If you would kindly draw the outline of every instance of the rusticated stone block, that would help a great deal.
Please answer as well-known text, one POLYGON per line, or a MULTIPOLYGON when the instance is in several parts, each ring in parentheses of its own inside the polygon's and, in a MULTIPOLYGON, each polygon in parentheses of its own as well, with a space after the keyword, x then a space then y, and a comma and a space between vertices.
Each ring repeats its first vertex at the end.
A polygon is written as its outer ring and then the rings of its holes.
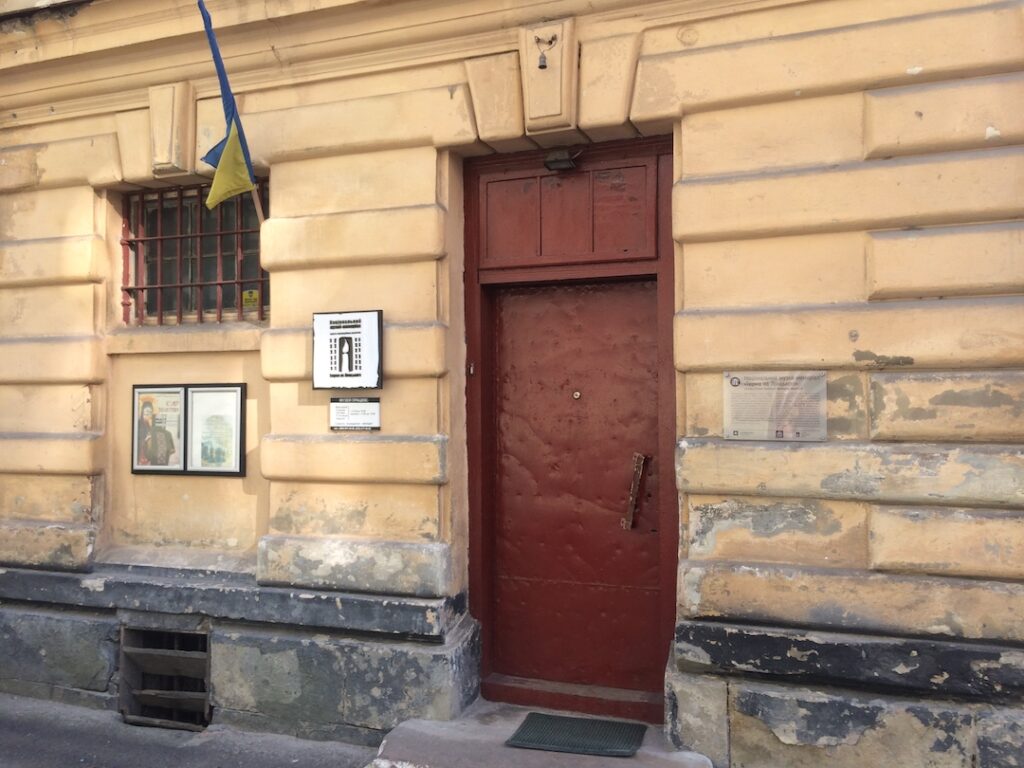
POLYGON ((903 768, 967 768, 972 765, 972 715, 967 709, 942 704, 865 697, 751 683, 731 686, 730 721, 732 768, 821 768, 863 768, 867 766, 899 766, 903 768))
POLYGON ((641 37, 637 33, 593 40, 584 40, 580 42, 579 97, 578 125, 592 141, 604 141, 627 138, 636 135, 636 131, 629 123, 629 110, 641 37))
POLYGON ((445 211, 438 205, 421 205, 403 208, 388 208, 293 218, 270 218, 261 228, 261 265, 271 273, 291 269, 315 268, 438 259, 445 254, 444 233, 445 211))
MULTIPOLYGON (((683 116, 681 138, 682 173, 684 178, 787 167, 829 165, 862 160, 863 98, 859 92, 816 99, 790 100, 735 109, 691 113, 683 116)), ((820 269, 816 280, 827 279, 820 269)))
POLYGON ((59 570, 87 570, 91 567, 97 527, 89 523, 78 524, 31 521, 2 521, 0 525, 0 563, 38 568, 51 568, 59 570))
POLYGON ((1016 329, 1024 326, 1024 298, 1013 296, 1007 297, 793 307, 681 312, 675 317, 676 368, 681 371, 810 368, 858 368, 868 370, 922 368, 1010 367, 1024 365, 1024 345, 1020 345, 1016 329), (955 315, 957 323, 947 322, 955 315))
POLYGON ((0 287, 0 334, 7 338, 26 337, 44 337, 86 335, 94 330, 94 286, 90 283, 79 284, 42 286, 0 287), (47 307, 47 311, 26 311, 27 307, 47 307))
POLYGON ((218 624, 211 634, 211 671, 214 705, 219 709, 266 717, 277 722, 277 729, 296 734, 328 733, 335 727, 378 731, 378 736, 407 718, 452 719, 477 696, 478 627, 469 617, 441 645, 375 641, 302 631, 261 631, 245 625, 218 624))
MULTIPOLYGON (((431 146, 421 146, 374 152, 339 155, 277 163, 274 167, 274 183, 271 187, 271 209, 276 217, 295 217, 384 208, 401 208, 418 205, 433 205, 437 203, 438 185, 438 151, 431 146), (325 186, 321 180, 326 177, 334 179, 334 183, 325 186)), ((292 110, 288 116, 277 116, 273 129, 294 122, 297 112, 315 111, 316 107, 308 107, 301 110, 292 110)), ((246 122, 248 139, 252 145, 251 123, 246 122)), ((335 131, 331 125, 323 125, 324 130, 335 131)))
POLYGON ((876 507, 871 514, 870 533, 870 555, 872 569, 1020 580, 1024 575, 1024 512, 1011 510, 916 507, 876 507))
POLYGON ((387 482, 440 485, 446 481, 445 455, 446 441, 445 436, 373 436, 267 435, 260 441, 263 476, 271 480, 299 480, 325 482, 387 482))
POLYGON ((90 236, 95 233, 95 216, 96 192, 89 186, 76 186, 0 195, 0 242, 58 237, 90 236), (62 212, 59 219, 53 215, 54 210, 62 212))
POLYGON ((1024 226, 1019 222, 1001 222, 992 224, 887 231, 871 233, 867 253, 868 296, 872 299, 907 298, 1015 293, 1024 290, 1024 261, 1019 257, 1024 243, 1024 226), (965 268, 965 259, 969 260, 969 268, 965 268))
POLYGON ((978 753, 977 768, 1024 768, 1024 709, 991 710, 980 713, 977 722, 977 743, 978 753))
POLYGON ((1017 508, 1024 503, 1024 446, 991 445, 981 446, 966 445, 831 443, 740 442, 688 438, 680 441, 677 456, 677 482, 683 492, 860 500, 901 503, 938 502, 1017 508))
POLYGON ((679 613, 685 618, 718 620, 723 618, 743 622, 821 627, 857 631, 954 637, 1015 643, 1024 642, 1024 584, 921 576, 900 576, 888 574, 765 565, 740 565, 683 561, 680 568, 679 613))
MULTIPOLYGON (((867 24, 860 23, 803 34, 783 35, 772 39, 773 31, 766 31, 766 39, 714 46, 706 50, 684 51, 640 57, 630 118, 646 132, 660 127, 680 114, 736 104, 776 101, 825 93, 851 92, 882 85, 895 85, 971 73, 980 74, 1019 67, 1024 55, 1018 45, 1023 24, 1017 6, 1004 6, 998 9, 978 8, 961 13, 941 13, 867 24)), ((858 9, 857 22, 866 11, 858 9)))
POLYGON ((1018 75, 953 81, 940 84, 891 89, 869 92, 865 96, 865 154, 869 157, 885 157, 1020 143, 1024 136, 1024 118, 1014 106, 1024 98, 1024 78, 1018 75))
POLYGON ((871 373, 871 434, 873 438, 885 440, 924 440, 1001 441, 1016 442, 1024 439, 1024 372, 1005 370, 977 372, 907 373, 871 373))
POLYGON ((500 151, 515 151, 533 149, 534 145, 524 137, 525 129, 523 106, 523 96, 518 52, 507 52, 502 54, 466 59, 465 66, 475 119, 480 140, 500 151))
POLYGON ((429 324, 440 320, 438 293, 440 284, 438 264, 433 261, 417 261, 399 264, 373 264, 351 267, 296 270, 287 270, 276 273, 274 277, 275 327, 309 327, 312 312, 329 312, 340 306, 373 306, 382 308, 390 324, 429 324))
MULTIPOLYGON (((85 432, 93 429, 93 389, 86 385, 0 385, 0 432, 38 432, 42 433, 85 432)), ((0 478, 1 486, 4 478, 0 478)))
POLYGON ((103 692, 107 690, 116 666, 118 622, 112 614, 67 610, 25 609, 6 606, 0 609, 0 641, 4 650, 0 655, 0 683, 42 684, 61 688, 103 692))
MULTIPOLYGON (((827 429, 829 438, 843 440, 867 439, 868 434, 868 413, 866 389, 866 375, 844 371, 829 372, 827 386, 827 429)), ((722 373, 702 373, 685 374, 685 397, 686 435, 698 437, 721 437, 723 420, 722 373)))
MULTIPOLYGON (((340 152, 364 151, 390 147, 405 147, 413 145, 446 147, 471 145, 477 140, 469 89, 465 83, 433 88, 377 95, 332 102, 294 106, 284 109, 242 114, 254 164, 275 165, 292 158, 340 152)), ((201 155, 223 134, 223 116, 217 128, 203 121, 204 112, 199 112, 197 135, 198 150, 201 155)), ((333 187, 345 187, 345 181, 339 178, 333 187)))
POLYGON ((22 189, 90 185, 94 187, 110 186, 123 179, 117 137, 114 133, 96 135, 32 145, 23 145, 0 150, 0 167, 4 168, 0 176, 0 191, 5 192, 22 189))
POLYGON ((665 685, 666 707, 665 712, 667 737, 678 749, 691 750, 707 756, 717 768, 729 768, 728 683, 726 678, 716 676, 692 674, 677 671, 671 667, 667 671, 665 685))
POLYGON ((1021 213, 1021 203, 1012 196, 1013 182, 1024 169, 1024 155, 1015 147, 932 157, 929 162, 903 160, 858 162, 835 168, 687 180, 677 183, 673 195, 673 237, 679 242, 734 239, 775 234, 869 229, 1017 218, 1021 213))
POLYGON ((83 336, 70 339, 55 336, 47 339, 0 340, 0 383, 94 383, 103 381, 106 375, 106 359, 98 336, 83 336))
POLYGON ((6 286, 21 285, 50 285, 60 283, 85 282, 100 282, 105 271, 105 242, 101 237, 88 235, 79 237, 60 237, 37 240, 0 243, 0 285, 6 286))
POLYGON ((856 302, 864 298, 864 263, 865 235, 861 231, 826 234, 686 244, 678 268, 682 275, 682 308, 687 310, 856 302))
POLYGON ((257 579, 260 583, 293 585, 361 592, 429 597, 446 595, 451 579, 450 549, 447 544, 436 542, 421 543, 362 539, 295 537, 267 535, 260 540, 258 551, 257 579))
MULTIPOLYGON (((424 377, 441 377, 447 370, 445 352, 446 326, 438 322, 412 325, 385 325, 383 341, 384 353, 384 371, 387 378, 424 377)), ((262 333, 261 363, 262 376, 270 381, 305 381, 312 377, 312 334, 309 328, 296 328, 268 329, 262 333)))
POLYGON ((24 521, 61 522, 76 524, 90 523, 97 519, 101 511, 101 500, 97 489, 101 484, 97 478, 77 475, 60 476, 50 475, 43 481, 35 474, 1 474, 0 479, 0 509, 3 517, 24 521))
MULTIPOLYGON (((440 382, 434 377, 387 377, 380 394, 382 412, 388 414, 380 429, 374 431, 377 437, 396 437, 414 435, 428 435, 436 432, 443 418, 440 414, 439 391, 440 382)), ((308 381, 274 382, 268 384, 270 415, 275 432, 287 435, 316 435, 324 431, 324 413, 328 410, 332 396, 337 397, 337 390, 312 390, 308 381)), ((354 530, 342 530, 335 533, 355 533, 354 530)))
POLYGON ((690 534, 689 558, 696 560, 722 560, 795 563, 841 567, 864 567, 867 559, 867 506, 861 503, 807 499, 775 499, 751 497, 729 497, 690 495, 688 501, 690 512, 690 534))
POLYGON ((782 628, 703 621, 681 621, 676 627, 675 660, 677 668, 692 673, 760 676, 786 682, 815 683, 849 688, 903 690, 906 694, 985 700, 1019 700, 1024 697, 1024 656, 1015 647, 984 644, 782 628))
POLYGON ((100 432, 70 432, 66 433, 12 433, 0 434, 0 471, 21 474, 95 475, 101 472, 104 459, 100 432))
POLYGON ((406 484, 366 484, 350 483, 336 484, 273 482, 270 489, 270 533, 288 535, 310 536, 359 535, 393 540, 436 540, 439 535, 438 489, 433 486, 406 484))

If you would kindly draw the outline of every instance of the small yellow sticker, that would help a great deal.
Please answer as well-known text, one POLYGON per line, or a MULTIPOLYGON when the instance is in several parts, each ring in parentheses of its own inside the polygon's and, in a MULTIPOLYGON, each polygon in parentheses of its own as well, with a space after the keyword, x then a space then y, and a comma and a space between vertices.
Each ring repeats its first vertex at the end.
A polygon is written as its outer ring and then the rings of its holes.
POLYGON ((242 293, 242 300, 243 310, 257 310, 259 306, 259 291, 254 289, 252 290, 244 290, 242 293))

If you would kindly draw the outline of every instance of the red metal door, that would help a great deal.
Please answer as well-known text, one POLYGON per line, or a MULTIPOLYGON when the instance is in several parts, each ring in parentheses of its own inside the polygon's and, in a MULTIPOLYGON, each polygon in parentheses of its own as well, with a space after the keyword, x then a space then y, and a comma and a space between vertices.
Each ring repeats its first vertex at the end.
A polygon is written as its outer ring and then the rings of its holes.
POLYGON ((662 464, 658 449, 658 395, 655 282, 645 281, 505 288, 496 297, 495 433, 497 466, 494 512, 496 521, 494 666, 496 672, 517 677, 645 691, 660 690, 663 675, 658 627, 658 511, 655 493, 662 464), (634 452, 649 456, 632 529, 623 528, 634 471, 634 452))
POLYGON ((488 698, 659 721, 664 669, 673 622, 677 523, 672 465, 674 438, 674 381, 671 357, 672 282, 669 198, 671 159, 667 143, 640 142, 584 150, 576 170, 558 175, 542 169, 539 155, 470 164, 467 185, 467 314, 471 373, 479 363, 479 374, 468 380, 472 526, 470 607, 484 625, 483 694, 488 698), (635 472, 634 454, 647 456, 632 527, 623 528, 635 472))

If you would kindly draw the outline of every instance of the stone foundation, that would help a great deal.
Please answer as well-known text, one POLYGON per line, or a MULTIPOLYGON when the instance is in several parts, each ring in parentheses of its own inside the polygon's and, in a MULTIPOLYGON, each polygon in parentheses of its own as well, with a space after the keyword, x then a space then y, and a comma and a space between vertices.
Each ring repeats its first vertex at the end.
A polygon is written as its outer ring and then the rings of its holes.
POLYGON ((213 722, 254 730, 375 745, 400 721, 410 718, 453 719, 478 696, 479 634, 476 622, 464 612, 464 598, 417 598, 274 588, 257 585, 251 576, 203 571, 183 572, 169 569, 109 567, 87 575, 16 569, 0 570, 0 638, 6 651, 0 657, 0 691, 104 708, 117 707, 119 627, 123 626, 209 632, 213 722), (53 607, 37 607, 43 599, 53 607))
POLYGON ((908 638, 893 638, 707 622, 681 622, 666 679, 666 728, 677 747, 704 752, 718 768, 830 767, 898 765, 902 768, 1019 768, 1024 765, 1024 719, 1020 683, 1024 667, 1024 655, 1012 647, 908 638))

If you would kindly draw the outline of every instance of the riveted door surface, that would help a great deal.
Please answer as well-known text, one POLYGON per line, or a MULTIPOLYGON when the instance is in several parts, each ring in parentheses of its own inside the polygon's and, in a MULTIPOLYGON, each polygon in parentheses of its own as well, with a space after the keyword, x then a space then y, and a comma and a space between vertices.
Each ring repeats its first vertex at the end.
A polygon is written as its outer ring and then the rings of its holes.
POLYGON ((467 432, 469 441, 470 557, 470 609, 482 624, 482 692, 486 698, 656 721, 661 720, 663 676, 674 625, 678 516, 672 464, 675 436, 675 374, 672 358, 673 287, 670 190, 673 174, 670 141, 642 140, 572 148, 574 168, 556 172, 545 167, 543 151, 467 162, 466 201, 467 432), (633 522, 623 526, 635 498, 633 522))
POLYGON ((657 485, 663 468, 658 449, 658 353, 656 331, 656 284, 651 279, 500 288, 494 300, 495 355, 494 388, 497 479, 495 483, 494 670, 500 674, 548 681, 650 691, 661 688, 664 660, 658 633, 659 559, 657 485), (635 470, 634 453, 647 456, 632 528, 623 528, 635 470))

